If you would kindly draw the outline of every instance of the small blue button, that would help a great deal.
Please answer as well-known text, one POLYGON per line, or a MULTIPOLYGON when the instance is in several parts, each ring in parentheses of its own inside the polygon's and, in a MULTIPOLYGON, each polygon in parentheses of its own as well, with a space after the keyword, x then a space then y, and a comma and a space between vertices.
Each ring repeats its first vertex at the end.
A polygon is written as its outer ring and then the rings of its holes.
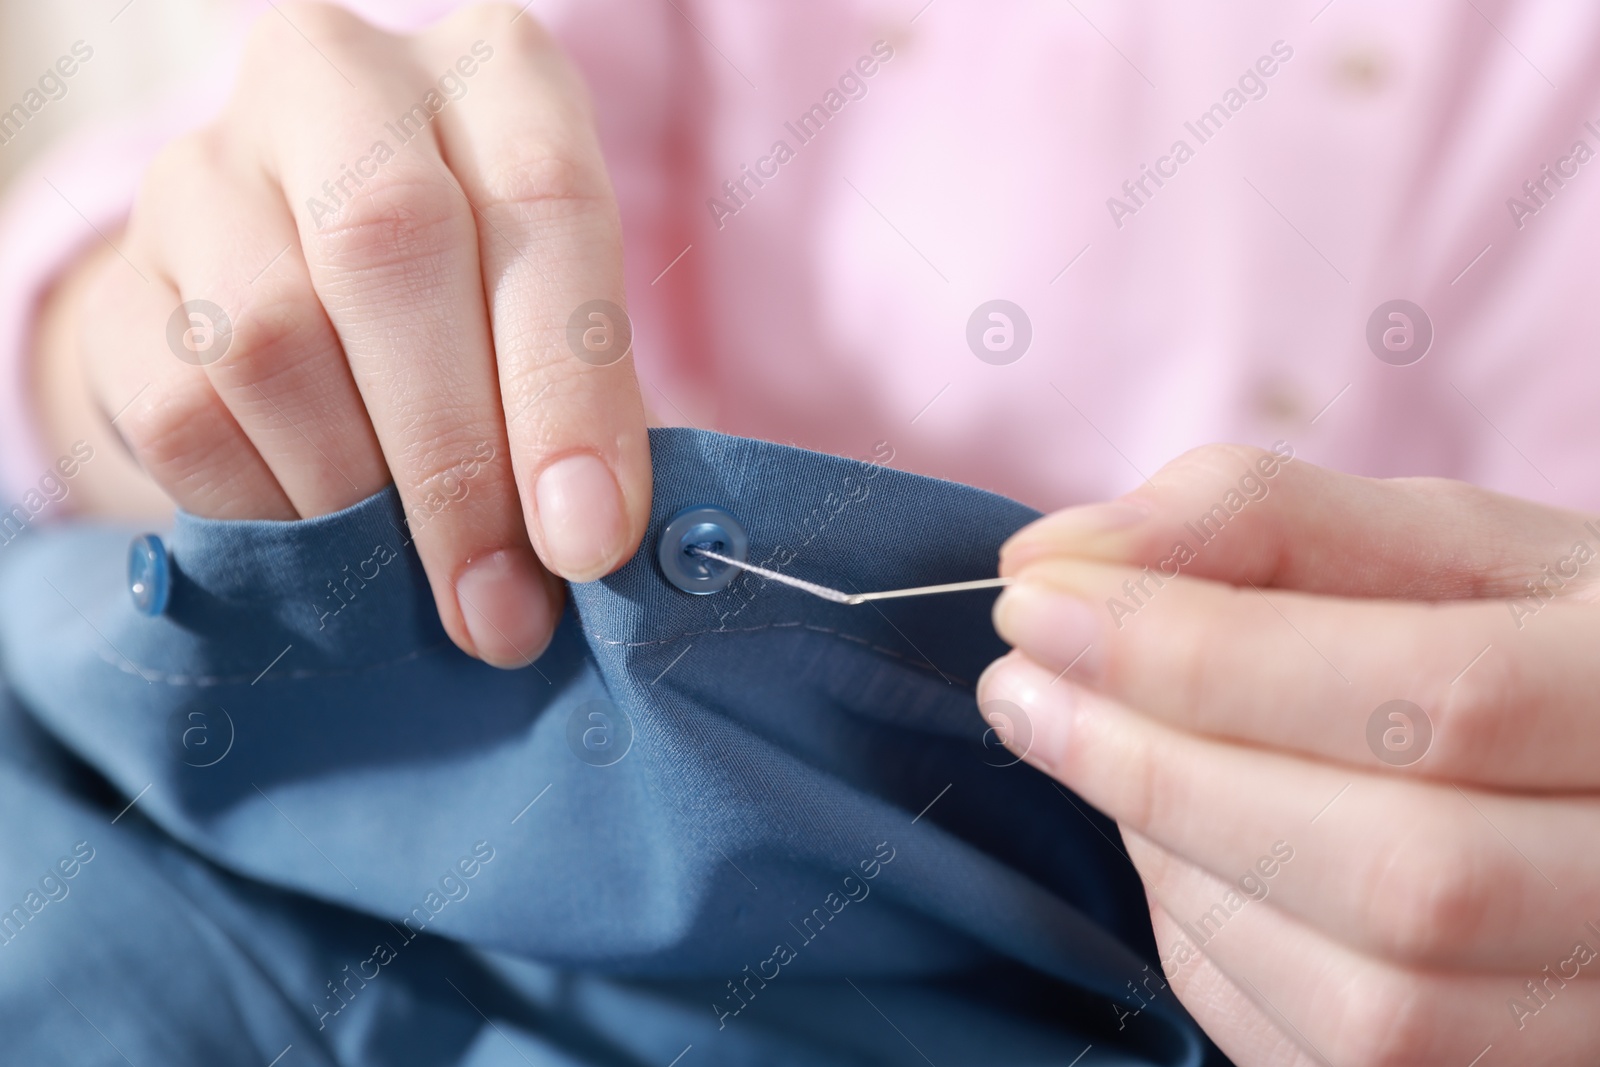
POLYGON ((738 568, 692 553, 692 548, 701 547, 743 562, 748 554, 748 539, 744 528, 732 514, 716 506, 704 505, 681 510, 666 526, 662 533, 658 556, 662 571, 670 583, 685 592, 697 595, 711 594, 726 588, 737 576, 738 568))
POLYGON ((163 613, 169 600, 171 588, 171 566, 167 550, 159 537, 152 533, 135 538, 129 549, 129 588, 136 610, 147 616, 157 616, 163 613))

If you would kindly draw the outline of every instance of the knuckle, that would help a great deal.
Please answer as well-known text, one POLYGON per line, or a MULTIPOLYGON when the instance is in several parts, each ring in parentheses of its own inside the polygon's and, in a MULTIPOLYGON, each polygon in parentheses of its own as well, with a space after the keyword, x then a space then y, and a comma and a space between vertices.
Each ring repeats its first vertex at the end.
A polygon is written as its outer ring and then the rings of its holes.
POLYGON ((214 394, 202 374, 195 372, 201 376, 184 375, 159 387, 153 387, 118 418, 117 427, 128 447, 158 481, 182 477, 210 453, 217 411, 214 394))
POLYGON ((162 147, 148 166, 145 175, 146 184, 164 185, 186 183, 195 175, 219 168, 223 154, 218 132, 209 127, 190 132, 175 138, 162 147))
MULTIPOLYGON (((448 438, 431 438, 409 448, 406 460, 408 473, 406 491, 408 520, 415 530, 492 482, 508 483, 510 477, 500 478, 494 473, 497 467, 503 467, 504 444, 489 437, 475 438, 456 432, 448 438)), ((516 508, 479 491, 479 501, 488 500, 489 506, 506 509, 507 521, 515 521, 516 508)))
POLYGON ((1175 691, 1164 705, 1181 711, 1185 726, 1204 733, 1237 731, 1238 710, 1236 656, 1239 634, 1256 629, 1250 614, 1257 609, 1271 611, 1265 603, 1244 604, 1236 593, 1229 593, 1217 613, 1197 621, 1187 614, 1173 616, 1173 632, 1151 645, 1169 660, 1175 691))
POLYGON ((470 235, 471 222, 465 217, 462 193, 450 183, 434 178, 400 174, 382 174, 368 181, 358 195, 345 205, 338 223, 310 234, 307 250, 322 267, 355 272, 400 270, 406 273, 434 274, 436 260, 470 235))
POLYGON ((1260 447, 1233 443, 1213 443, 1194 448, 1169 462, 1156 476, 1159 481, 1174 481, 1189 484, 1198 480, 1208 485, 1235 484, 1241 473, 1254 470, 1258 462, 1265 461, 1281 462, 1280 456, 1260 447))
POLYGON ((1186 864, 1174 854, 1137 831, 1128 830, 1122 835, 1125 849, 1144 884, 1159 896, 1162 889, 1174 889, 1189 871, 1186 864))
POLYGON ((1334 1029, 1333 1063, 1360 1063, 1369 1067, 1410 1067, 1415 1064, 1438 1062, 1440 1036, 1439 1007, 1428 982, 1382 967, 1381 973, 1366 975, 1341 987, 1334 1029))
POLYGON ((192 208, 196 197, 205 196, 205 190, 221 180, 227 154, 222 132, 205 127, 178 137, 164 145, 150 161, 141 177, 130 217, 130 235, 137 240, 147 227, 163 225, 174 207, 181 212, 192 208))
MULTIPOLYGON (((1118 821, 1151 838, 1162 838, 1188 807, 1188 779, 1182 773, 1171 773, 1152 739, 1140 733, 1121 740, 1118 755, 1118 772, 1108 780, 1114 783, 1116 810, 1111 813, 1118 821)), ((1095 773, 1089 769, 1073 765, 1084 759, 1103 759, 1103 745, 1098 756, 1089 750, 1096 748, 1094 744, 1078 744, 1073 737, 1066 744, 1068 773, 1064 777, 1074 781, 1095 773)))
MULTIPOLYGON (((439 432, 444 425, 459 426, 461 419, 448 416, 435 424, 433 420, 419 421, 419 439, 407 448, 407 468, 416 485, 429 485, 459 474, 466 458, 476 453, 482 445, 482 439, 473 440, 471 434, 460 432, 447 433, 439 432)), ((489 450, 498 451, 490 441, 489 450)))
POLYGON ((492 35, 492 46, 497 52, 502 49, 522 62, 535 61, 545 73, 566 69, 566 55, 551 30, 525 6, 514 3, 482 3, 469 6, 455 16, 462 21, 462 25, 481 35, 492 35))
POLYGON ((285 0, 275 5, 285 21, 305 33, 323 33, 356 21, 353 15, 339 5, 325 0, 285 0))
POLYGON ((361 34, 375 32, 358 17, 337 3, 314 0, 282 0, 256 19, 248 32, 243 60, 249 69, 281 70, 285 57, 284 45, 293 45, 297 50, 286 54, 298 55, 298 49, 303 49, 307 40, 326 46, 347 42, 361 34))
POLYGON ((1395 479, 1394 484, 1406 490, 1409 494, 1424 498, 1434 504, 1466 507, 1478 511, 1483 503, 1496 499, 1493 494, 1464 482, 1447 478, 1428 476, 1419 476, 1395 479))
POLYGON ((548 215, 554 210, 582 211, 587 208, 608 208, 612 196, 609 181, 599 163, 590 163, 576 143, 549 142, 485 163, 481 176, 486 202, 483 210, 494 210, 518 220, 533 221, 548 215))
POLYGON ((529 329, 509 331, 499 343, 500 351, 529 353, 525 365, 502 374, 502 403, 507 415, 517 421, 519 436, 535 448, 544 449, 556 443, 560 432, 560 412, 581 412, 589 399, 587 375, 591 368, 571 356, 563 344, 551 345, 546 334, 529 329), (540 351, 556 353, 548 362, 538 362, 540 351))
POLYGON ((1451 820, 1433 816, 1380 852, 1373 869, 1365 923, 1375 950, 1388 959, 1415 964, 1443 962, 1461 945, 1473 943, 1488 921, 1500 888, 1509 874, 1500 863, 1472 848, 1448 844, 1457 829, 1451 820))
MULTIPOLYGON (((1240 524, 1255 532, 1251 539, 1259 545, 1249 567, 1258 582, 1269 582, 1282 564, 1286 498, 1271 486, 1285 484, 1302 475, 1291 464, 1293 457, 1253 446, 1237 444, 1211 444, 1189 451, 1164 466, 1146 485, 1129 493, 1130 498, 1143 498, 1154 510, 1182 512, 1203 541, 1229 527, 1240 524)), ((1199 573, 1208 571, 1213 564, 1201 563, 1199 573)), ((1159 542, 1153 535, 1149 550, 1155 550, 1159 542)))
MULTIPOLYGON (((1430 599, 1492 597, 1504 596, 1507 586, 1515 588, 1526 575, 1525 562, 1514 552, 1486 561, 1470 553, 1444 554, 1431 562, 1430 599)), ((1393 480, 1390 485, 1418 503, 1418 507, 1430 514, 1450 516, 1471 515, 1488 524, 1504 524, 1507 529, 1524 520, 1526 516, 1507 514, 1505 498, 1482 488, 1457 480, 1438 477, 1407 477, 1393 480)))
POLYGON ((1529 736, 1525 716, 1511 714, 1511 709, 1524 709, 1528 702, 1528 690, 1514 655, 1486 656, 1453 682, 1443 683, 1428 713, 1433 717, 1433 745, 1438 765, 1454 771, 1468 771, 1504 765, 1529 736))
POLYGON ((457 35, 495 33, 497 46, 503 42, 514 49, 537 48, 544 49, 552 46, 552 40, 546 28, 532 12, 513 3, 501 2, 467 4, 439 23, 437 30, 454 39, 457 35))
POLYGON ((315 354, 326 350, 335 342, 314 294, 298 287, 283 286, 275 290, 270 289, 242 310, 233 325, 233 339, 227 355, 216 365, 252 384, 259 385, 269 382, 273 376, 315 354))

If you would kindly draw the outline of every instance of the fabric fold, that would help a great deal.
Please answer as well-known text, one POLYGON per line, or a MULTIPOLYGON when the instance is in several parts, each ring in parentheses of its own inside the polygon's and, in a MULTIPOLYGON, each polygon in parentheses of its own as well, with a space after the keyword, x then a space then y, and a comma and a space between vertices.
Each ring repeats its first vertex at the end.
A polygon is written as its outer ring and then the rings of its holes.
MULTIPOLYGON (((747 528, 751 560, 840 588, 881 589, 993 575, 1000 543, 1035 513, 1003 498, 877 465, 691 430, 652 430, 656 497, 643 551, 611 577, 576 587, 552 647, 529 669, 501 672, 463 656, 445 638, 392 488, 340 513, 298 523, 220 522, 181 516, 167 541, 176 582, 167 614, 149 619, 133 610, 125 574, 129 530, 70 526, 21 539, 0 558, 0 597, 29 607, 0 619, 0 662, 23 707, 90 773, 110 782, 109 815, 130 806, 111 833, 142 833, 201 869, 214 892, 275 914, 298 909, 333 927, 368 924, 391 946, 348 962, 361 974, 402 973, 412 945, 447 943, 462 974, 545 1041, 536 1003, 552 974, 595 983, 600 1003, 641 995, 662 1007, 662 1041, 693 1031, 712 1047, 732 1029, 767 1041, 817 1005, 859 1004, 868 985, 909 1015, 896 1024, 940 1033, 939 1019, 971 1016, 989 1051, 979 1062, 1038 1062, 1039 1041, 1075 1056, 1088 1042, 1116 1062, 1200 1064, 1208 1046, 1168 991, 1150 998, 1153 951, 1142 891, 1109 823, 995 744, 974 705, 973 680, 1004 648, 988 623, 993 591, 847 607, 747 575, 710 597, 677 590, 656 564, 655 542, 669 517, 692 504, 725 507, 747 528), (1026 994, 1001 1004, 986 992, 1005 987, 1026 994)), ((320 1034, 395 995, 421 996, 405 979, 380 984, 383 996, 305 980, 317 968, 283 964, 274 974, 320 1034)), ((794 1035, 794 1062, 868 1062, 880 1055, 864 1015, 860 1029, 794 1035)), ((626 1010, 595 1009, 588 1036, 628 1026, 626 1010)))

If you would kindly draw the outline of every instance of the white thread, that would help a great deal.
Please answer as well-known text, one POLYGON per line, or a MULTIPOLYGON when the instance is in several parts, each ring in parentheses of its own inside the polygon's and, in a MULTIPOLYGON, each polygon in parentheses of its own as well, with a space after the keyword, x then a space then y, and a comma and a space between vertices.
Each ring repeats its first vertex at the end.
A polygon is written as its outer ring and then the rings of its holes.
POLYGON ((691 546, 688 551, 725 564, 754 573, 777 582, 794 587, 835 603, 848 604, 853 603, 852 595, 787 575, 756 565, 743 562, 698 546, 691 546))
POLYGON ((1011 578, 1003 577, 865 593, 847 593, 751 564, 696 546, 691 546, 688 551, 802 590, 832 602, 848 605, 856 605, 876 600, 1001 587, 1010 584, 1011 578))

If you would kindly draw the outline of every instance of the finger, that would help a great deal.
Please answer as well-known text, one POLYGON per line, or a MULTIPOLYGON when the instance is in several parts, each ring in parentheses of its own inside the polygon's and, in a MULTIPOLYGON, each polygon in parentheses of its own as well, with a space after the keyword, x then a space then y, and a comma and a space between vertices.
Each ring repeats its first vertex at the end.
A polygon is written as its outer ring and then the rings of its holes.
POLYGON ((222 519, 294 519, 297 514, 269 469, 216 394, 203 370, 176 358, 166 344, 167 321, 178 302, 176 291, 148 258, 143 262, 142 278, 120 260, 110 261, 93 287, 88 306, 97 309, 82 322, 82 354, 96 400, 132 455, 178 506, 198 516, 222 519))
POLYGON ((517 666, 535 659, 549 641, 559 612, 559 598, 529 545, 509 460, 471 207, 439 155, 436 137, 438 96, 428 97, 430 78, 397 43, 334 7, 304 6, 293 9, 293 32, 268 15, 245 60, 260 82, 246 113, 269 130, 263 167, 282 185, 292 205, 314 288, 339 337, 401 498, 443 622, 457 644, 498 666, 517 666), (308 38, 322 54, 286 75, 277 54, 289 49, 305 52, 308 38))
POLYGON ((1152 924, 1166 979, 1192 1016, 1231 1061, 1243 1067, 1266 1063, 1278 1067, 1327 1067, 1326 1063, 1299 1045, 1265 1014, 1265 1009, 1246 996, 1202 951, 1193 950, 1178 925, 1158 900, 1151 899, 1150 909, 1152 924))
POLYGON ((1373 960, 1331 941, 1266 902, 1248 902, 1229 912, 1225 924, 1202 934, 1187 916, 1206 916, 1224 905, 1234 887, 1132 835, 1124 834, 1129 853, 1154 898, 1178 928, 1173 945, 1163 949, 1163 959, 1191 958, 1198 952, 1318 1063, 1380 1065, 1503 1063, 1592 1064, 1600 1033, 1600 983, 1574 962, 1565 980, 1552 973, 1572 952, 1572 945, 1552 960, 1552 972, 1504 973, 1416 971, 1373 960), (1189 941, 1187 953, 1177 942, 1189 941))
POLYGON ((1052 673, 1014 653, 990 669, 979 684, 981 701, 1005 700, 1022 709, 1028 727, 1025 757, 1124 826, 1251 893, 1269 888, 1277 904, 1330 936, 1375 956, 1418 965, 1538 970, 1600 911, 1600 864, 1591 852, 1571 845, 1600 836, 1600 801, 1518 797, 1356 772, 1270 751, 1227 744, 1176 731, 1066 682, 1051 685, 1052 673))
POLYGON ((1344 475, 1295 459, 1286 445, 1276 453, 1244 446, 1216 445, 1194 450, 1164 467, 1150 481, 1118 501, 1066 510, 1041 519, 1015 535, 1003 549, 1001 573, 1013 574, 1037 560, 1065 554, 1231 582, 1350 596, 1434 599, 1523 596, 1532 581, 1548 595, 1567 595, 1590 587, 1599 568, 1586 565, 1600 557, 1600 528, 1585 515, 1521 501, 1457 482, 1426 478, 1380 480, 1344 475))
MULTIPOLYGON (((139 465, 108 420, 124 403, 119 397, 113 410, 106 410, 91 381, 84 357, 84 328, 94 305, 95 285, 111 262, 126 270, 120 261, 126 241, 125 233, 117 231, 97 249, 87 249, 76 265, 61 276, 38 311, 35 333, 34 389, 39 402, 39 426, 48 436, 50 453, 80 459, 68 503, 73 515, 118 515, 153 528, 165 528, 171 521, 176 503, 139 465)), ((72 469, 70 460, 56 463, 64 475, 72 469)))
POLYGON ((996 602, 993 619, 1001 636, 1045 666, 1071 669, 1071 679, 1181 728, 1314 754, 1369 768, 1404 765, 1407 773, 1538 790, 1591 787, 1600 782, 1600 734, 1593 730, 1592 695, 1600 685, 1600 661, 1591 652, 1600 636, 1600 612, 1583 604, 1549 604, 1531 619, 1518 616, 1502 601, 1471 601, 1437 604, 1339 598, 1245 588, 1089 562, 1058 560, 1030 564, 996 602))
POLYGON ((210 329, 207 348, 188 357, 205 368, 213 386, 302 518, 343 509, 383 488, 390 481, 383 457, 334 331, 314 292, 294 224, 278 190, 250 163, 232 158, 224 140, 215 134, 197 134, 174 143, 152 167, 146 193, 134 213, 130 232, 156 250, 200 330, 210 329))
POLYGON ((632 332, 625 315, 620 221, 580 80, 545 33, 510 5, 471 8, 426 35, 423 44, 434 68, 453 72, 464 93, 437 125, 444 156, 473 204, 515 470, 535 546, 550 569, 573 581, 593 580, 616 568, 636 551, 650 512, 651 478, 645 416, 629 352, 632 332), (569 323, 585 308, 583 335, 600 337, 599 351, 575 349, 569 344, 569 323))

